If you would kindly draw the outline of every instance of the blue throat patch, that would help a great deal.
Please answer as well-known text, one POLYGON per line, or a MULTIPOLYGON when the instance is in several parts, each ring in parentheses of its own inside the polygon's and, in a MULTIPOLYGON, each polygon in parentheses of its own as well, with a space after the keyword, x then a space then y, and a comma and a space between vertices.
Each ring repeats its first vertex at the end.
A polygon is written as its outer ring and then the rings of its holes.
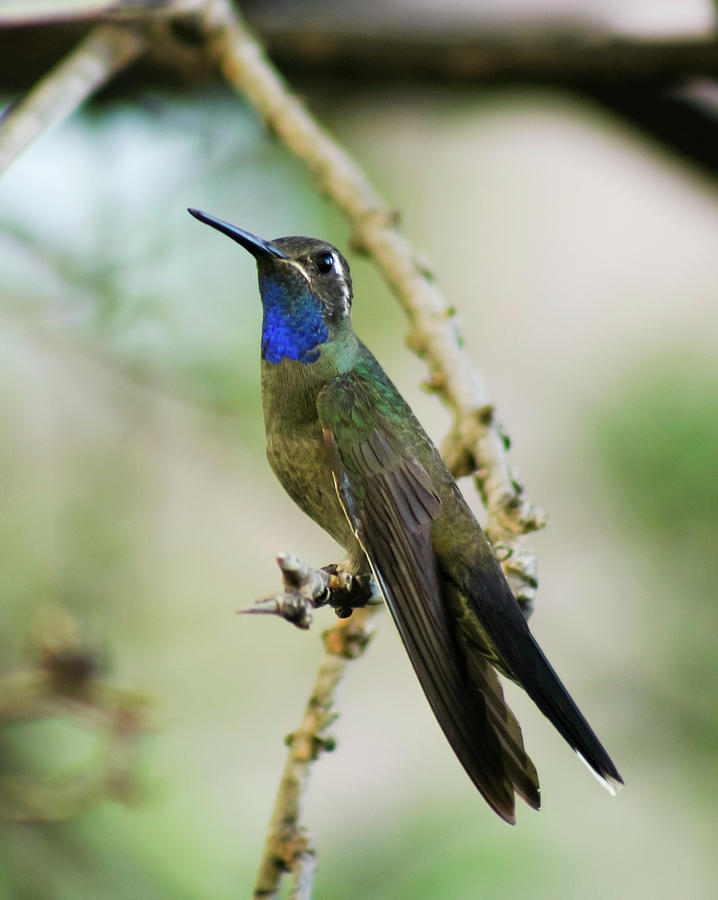
POLYGON ((266 277, 260 277, 259 281, 264 313, 261 346, 263 359, 273 364, 279 363, 285 357, 306 364, 315 362, 320 356, 319 345, 327 341, 329 333, 323 319, 320 306, 308 288, 297 292, 289 291, 285 282, 266 277))

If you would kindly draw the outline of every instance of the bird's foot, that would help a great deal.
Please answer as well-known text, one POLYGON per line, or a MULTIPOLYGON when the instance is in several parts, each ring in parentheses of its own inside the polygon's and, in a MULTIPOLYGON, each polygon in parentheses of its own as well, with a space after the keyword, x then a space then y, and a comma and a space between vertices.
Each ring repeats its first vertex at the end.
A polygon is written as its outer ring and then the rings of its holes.
POLYGON ((341 565, 331 564, 322 569, 329 577, 329 583, 328 587, 329 595, 326 602, 331 605, 339 618, 348 618, 355 609, 364 607, 368 605, 376 605, 382 602, 382 597, 373 578, 369 575, 353 575, 342 569, 341 565))
POLYGON ((374 581, 369 575, 354 576, 343 570, 339 565, 333 564, 317 570, 290 554, 278 554, 277 562, 282 572, 283 591, 271 597, 259 600, 240 613, 276 615, 304 630, 310 627, 312 620, 311 611, 322 606, 331 605, 339 618, 349 618, 353 609, 380 602, 381 598, 374 581))

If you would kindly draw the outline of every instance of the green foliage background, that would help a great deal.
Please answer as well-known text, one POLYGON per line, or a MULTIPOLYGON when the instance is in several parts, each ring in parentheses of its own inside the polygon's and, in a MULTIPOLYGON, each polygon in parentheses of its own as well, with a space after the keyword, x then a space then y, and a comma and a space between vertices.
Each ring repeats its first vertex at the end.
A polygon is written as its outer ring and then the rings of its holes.
MULTIPOLYGON (((408 236, 431 257, 450 302, 459 308, 469 349, 495 396, 532 498, 551 512, 549 530, 537 537, 542 583, 532 626, 549 656, 614 756, 628 786, 615 801, 604 795, 525 697, 510 692, 542 779, 544 808, 538 816, 521 809, 516 830, 499 823, 475 794, 437 731, 388 619, 341 689, 337 749, 316 767, 305 817, 319 850, 317 898, 711 897, 718 875, 714 851, 717 729, 715 546, 718 529, 718 364, 716 356, 715 190, 591 109, 557 94, 448 90, 366 93, 339 104, 330 89, 313 96, 317 109, 403 215, 408 236)), ((281 738, 295 725, 311 684, 328 612, 307 635, 272 620, 238 619, 233 610, 276 589, 275 552, 289 549, 317 565, 339 558, 330 540, 301 517, 271 478, 264 460, 258 365, 261 314, 251 259, 185 214, 195 205, 264 235, 317 234, 347 250, 348 230, 298 167, 236 100, 221 92, 188 98, 146 94, 86 111, 30 149, 4 178, 0 211, 0 661, 4 672, 26 665, 38 616, 58 607, 72 614, 89 642, 100 649, 112 680, 153 697, 157 731, 144 740, 134 804, 105 801, 64 824, 0 822, 0 896, 16 900, 248 897, 284 754, 281 738)), ((402 316, 370 264, 349 254, 355 281, 355 324, 438 441, 447 430, 447 414, 419 388, 423 367, 402 346, 402 316)), ((19 773, 49 781, 95 763, 99 742, 74 720, 59 716, 0 729, 0 779, 19 773)))

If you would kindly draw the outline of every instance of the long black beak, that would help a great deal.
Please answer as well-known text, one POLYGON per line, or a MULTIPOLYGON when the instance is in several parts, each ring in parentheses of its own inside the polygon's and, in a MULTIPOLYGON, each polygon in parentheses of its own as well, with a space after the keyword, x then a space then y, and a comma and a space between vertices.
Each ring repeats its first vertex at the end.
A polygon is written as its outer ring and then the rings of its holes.
POLYGON ((226 235, 238 243, 257 259, 266 254, 281 259, 288 259, 286 255, 270 242, 260 238, 231 224, 193 208, 188 208, 188 212, 195 218, 226 235))

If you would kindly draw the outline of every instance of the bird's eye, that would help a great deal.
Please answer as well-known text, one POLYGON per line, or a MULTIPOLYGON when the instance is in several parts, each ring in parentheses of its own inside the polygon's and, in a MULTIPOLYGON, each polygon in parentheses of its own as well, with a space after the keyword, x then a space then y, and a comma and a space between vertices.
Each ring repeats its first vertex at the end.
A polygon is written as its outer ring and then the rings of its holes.
POLYGON ((334 259, 332 253, 319 253, 314 260, 318 271, 322 274, 326 274, 332 270, 334 263, 334 259))

